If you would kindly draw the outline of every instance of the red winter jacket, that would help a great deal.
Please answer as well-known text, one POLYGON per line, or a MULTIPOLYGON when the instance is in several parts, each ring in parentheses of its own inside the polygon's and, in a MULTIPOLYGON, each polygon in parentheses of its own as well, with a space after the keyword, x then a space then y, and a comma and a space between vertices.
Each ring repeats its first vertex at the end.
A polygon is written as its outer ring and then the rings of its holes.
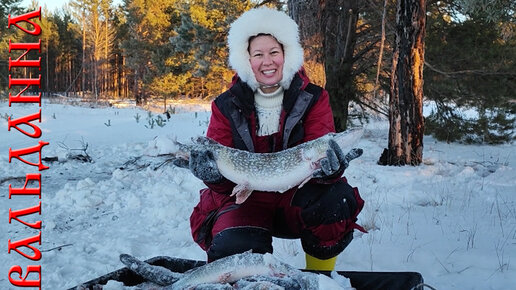
MULTIPOLYGON (((254 103, 254 92, 235 75, 232 85, 228 90, 216 98, 212 104, 212 113, 207 133, 207 137, 211 138, 223 145, 253 152, 263 153, 280 151, 317 138, 331 132, 335 132, 333 117, 330 105, 328 92, 322 88, 311 83, 302 68, 294 78, 289 89, 285 91, 280 119, 280 131, 272 136, 257 136, 257 121, 254 103)), ((219 193, 230 194, 235 184, 228 180, 222 182, 215 184, 205 183, 210 189, 219 193)))

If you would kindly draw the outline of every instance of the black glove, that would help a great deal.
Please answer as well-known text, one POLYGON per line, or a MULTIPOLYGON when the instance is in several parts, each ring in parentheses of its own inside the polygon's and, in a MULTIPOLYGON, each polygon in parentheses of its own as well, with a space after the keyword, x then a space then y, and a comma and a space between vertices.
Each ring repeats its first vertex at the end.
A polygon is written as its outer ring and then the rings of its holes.
POLYGON ((349 166, 350 161, 361 156, 364 151, 360 148, 352 148, 345 156, 342 150, 339 146, 334 140, 329 140, 329 147, 330 147, 327 151, 327 156, 321 160, 321 168, 317 170, 313 173, 313 177, 316 178, 328 179, 337 177, 343 174, 344 170, 349 166))
POLYGON ((192 150, 190 153, 189 164, 189 168, 193 175, 202 180, 209 183, 218 183, 222 181, 223 177, 220 173, 217 166, 213 156, 213 153, 207 150, 192 150))

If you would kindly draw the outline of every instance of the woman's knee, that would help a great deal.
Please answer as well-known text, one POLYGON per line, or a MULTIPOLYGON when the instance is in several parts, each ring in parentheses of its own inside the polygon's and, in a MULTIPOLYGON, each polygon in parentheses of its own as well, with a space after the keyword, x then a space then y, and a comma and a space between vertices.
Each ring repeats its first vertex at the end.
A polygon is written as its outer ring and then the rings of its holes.
POLYGON ((340 221, 349 219, 353 216, 357 209, 357 202, 354 189, 348 184, 344 182, 339 182, 329 185, 312 184, 305 189, 300 189, 294 196, 292 204, 301 208, 301 215, 304 223, 308 226, 315 226, 323 224, 332 224, 340 221))
POLYGON ((293 205, 301 208, 301 217, 305 226, 301 238, 302 245, 305 252, 315 257, 322 259, 327 259, 336 256, 348 246, 353 237, 353 230, 360 227, 356 225, 357 216, 363 206, 363 201, 360 197, 357 189, 352 187, 344 181, 340 181, 334 184, 326 185, 313 184, 304 190, 297 192, 293 200, 293 205))

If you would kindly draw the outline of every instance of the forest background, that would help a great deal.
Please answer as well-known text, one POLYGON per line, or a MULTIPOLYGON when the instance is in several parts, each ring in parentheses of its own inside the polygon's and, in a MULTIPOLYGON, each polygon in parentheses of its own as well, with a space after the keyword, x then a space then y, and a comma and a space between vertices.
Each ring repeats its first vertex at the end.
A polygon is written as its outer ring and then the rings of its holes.
MULTIPOLYGON (((227 64, 226 36, 230 23, 246 10, 263 4, 287 11, 300 25, 301 40, 305 49, 306 69, 313 82, 322 86, 327 85, 327 77, 337 76, 324 61, 328 50, 344 50, 337 77, 342 87, 331 96, 338 128, 342 130, 351 122, 365 122, 372 115, 388 115, 391 83, 393 50, 395 46, 396 22, 396 0, 335 1, 313 0, 265 0, 259 1, 237 0, 214 1, 208 0, 122 0, 115 3, 111 0, 71 0, 64 6, 51 12, 43 7, 40 24, 43 32, 40 36, 42 51, 28 53, 42 57, 42 70, 19 72, 26 76, 42 75, 42 91, 44 96, 51 97, 58 94, 98 102, 113 102, 119 100, 132 100, 138 106, 158 105, 165 112, 173 108, 166 105, 171 99, 211 100, 227 88, 234 74, 227 64), (325 17, 324 7, 335 5, 333 24, 325 17), (347 27, 344 33, 331 29, 332 25, 336 28, 347 27), (328 47, 328 39, 333 39, 335 47, 328 47)), ((501 143, 514 141, 516 105, 516 0, 471 0, 413 1, 426 5, 424 81, 424 101, 432 104, 432 112, 425 119, 425 133, 450 142, 457 141, 468 143, 501 143)), ((34 0, 28 7, 22 7, 21 0, 0 0, 0 93, 3 99, 8 97, 9 64, 8 38, 13 42, 35 42, 19 31, 7 28, 7 14, 17 15, 36 9, 41 5, 34 0)))

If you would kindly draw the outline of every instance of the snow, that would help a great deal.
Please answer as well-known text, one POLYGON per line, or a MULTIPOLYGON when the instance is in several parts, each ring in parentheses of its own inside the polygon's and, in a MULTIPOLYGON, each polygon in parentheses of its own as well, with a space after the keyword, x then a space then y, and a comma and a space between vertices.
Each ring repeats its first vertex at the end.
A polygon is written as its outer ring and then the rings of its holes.
MULTIPOLYGON (((187 141, 192 137, 205 134, 210 114, 209 105, 181 107, 163 127, 147 128, 147 112, 130 106, 124 108, 66 105, 45 100, 42 105, 42 140, 51 143, 42 149, 44 157, 59 156, 59 162, 45 163, 51 168, 42 172, 42 216, 33 214, 21 218, 29 222, 42 221, 42 244, 32 244, 42 251, 42 259, 37 263, 29 261, 14 251, 7 252, 7 240, 16 241, 39 233, 16 221, 8 222, 9 208, 16 210, 38 205, 39 199, 33 196, 14 196, 8 199, 8 186, 22 187, 26 173, 37 173, 36 169, 17 160, 8 161, 9 148, 18 149, 36 145, 38 141, 25 136, 15 129, 7 131, 6 113, 16 118, 37 112, 38 106, 0 102, 0 153, 0 179, 2 183, 0 215, 4 220, 0 225, 4 245, 0 253, 0 289, 13 289, 6 276, 11 266, 20 265, 25 273, 26 265, 42 264, 43 289, 66 289, 123 267, 118 257, 122 253, 128 253, 142 260, 161 255, 201 260, 206 258, 205 253, 194 243, 190 234, 189 215, 199 199, 198 192, 204 185, 187 170, 175 167, 159 155, 173 151, 171 140, 187 141), (70 155, 80 153, 87 143, 86 153, 94 160, 90 163, 73 160, 70 155)), ((358 187, 366 203, 358 222, 370 231, 366 235, 356 231, 354 240, 337 259, 336 270, 357 271, 413 271, 421 273, 426 283, 438 289, 510 289, 516 285, 516 167, 515 144, 492 146, 445 144, 427 136, 424 140, 424 164, 416 167, 386 167, 377 165, 377 161, 387 143, 388 123, 379 119, 368 124, 357 146, 364 149, 363 156, 353 161, 345 174, 350 184, 358 187)), ((298 240, 273 239, 274 256, 298 268, 304 268, 304 253, 298 240)), ((122 288, 117 282, 110 282, 109 290, 122 288)), ((23 248, 26 253, 32 254, 31 249, 23 248)))

